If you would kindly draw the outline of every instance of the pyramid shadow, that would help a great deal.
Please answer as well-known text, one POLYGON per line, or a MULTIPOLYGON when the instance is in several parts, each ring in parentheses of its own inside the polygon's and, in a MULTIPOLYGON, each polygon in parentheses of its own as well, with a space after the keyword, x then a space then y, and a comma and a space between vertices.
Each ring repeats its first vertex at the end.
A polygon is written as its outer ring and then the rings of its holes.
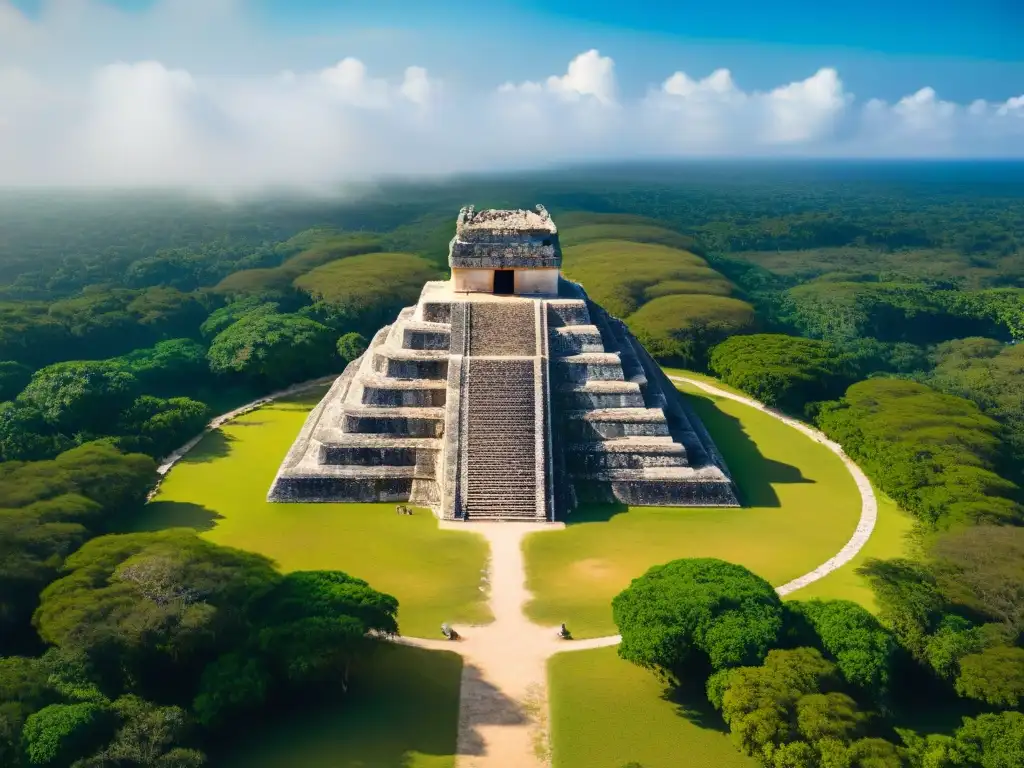
POLYGON ((478 729, 482 726, 500 725, 505 726, 515 726, 527 724, 529 718, 520 703, 508 697, 482 676, 479 668, 468 663, 463 669, 461 703, 466 705, 466 720, 460 724, 460 732, 465 735, 460 746, 460 754, 479 756, 487 754, 486 746, 478 729))

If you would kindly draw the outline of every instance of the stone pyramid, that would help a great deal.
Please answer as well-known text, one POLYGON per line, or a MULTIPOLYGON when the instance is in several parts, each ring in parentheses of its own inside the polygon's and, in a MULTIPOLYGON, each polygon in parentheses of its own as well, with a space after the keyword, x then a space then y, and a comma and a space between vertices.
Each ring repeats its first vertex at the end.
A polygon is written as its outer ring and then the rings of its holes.
POLYGON ((450 252, 451 280, 426 283, 416 305, 402 310, 394 323, 378 331, 364 355, 351 363, 309 416, 274 480, 267 499, 280 502, 407 502, 429 507, 442 519, 564 520, 580 503, 617 503, 652 506, 737 506, 737 499, 727 468, 703 425, 626 326, 590 300, 581 286, 562 278, 557 228, 540 205, 533 211, 480 211, 462 209, 450 252))

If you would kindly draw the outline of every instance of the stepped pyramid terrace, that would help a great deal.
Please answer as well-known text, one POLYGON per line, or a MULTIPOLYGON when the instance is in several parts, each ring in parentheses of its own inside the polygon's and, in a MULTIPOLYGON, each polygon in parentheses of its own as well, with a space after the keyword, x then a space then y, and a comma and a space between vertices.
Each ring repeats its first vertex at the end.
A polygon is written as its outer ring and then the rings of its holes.
POLYGON ((706 430, 650 356, 622 323, 589 299, 582 287, 560 275, 562 256, 556 226, 543 206, 533 210, 461 210, 449 252, 450 280, 425 283, 417 305, 402 310, 394 323, 377 332, 364 355, 350 364, 308 418, 273 482, 268 499, 279 502, 407 502, 429 507, 442 519, 563 520, 581 502, 654 506, 737 506, 737 500, 728 471, 706 430))

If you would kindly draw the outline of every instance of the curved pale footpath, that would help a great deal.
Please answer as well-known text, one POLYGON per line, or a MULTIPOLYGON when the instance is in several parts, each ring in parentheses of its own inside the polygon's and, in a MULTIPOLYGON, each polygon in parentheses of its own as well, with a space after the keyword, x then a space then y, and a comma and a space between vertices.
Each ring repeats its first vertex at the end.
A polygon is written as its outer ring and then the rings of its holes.
POLYGON ((877 500, 869 480, 860 468, 845 453, 839 444, 827 438, 824 433, 748 397, 732 393, 696 379, 669 375, 670 380, 689 384, 711 394, 738 402, 769 414, 825 446, 840 458, 854 479, 862 500, 861 513, 857 527, 850 539, 837 554, 813 570, 776 588, 779 595, 786 595, 818 580, 848 563, 854 558, 870 538, 877 520, 877 500))
MULTIPOLYGON (((578 641, 561 641, 551 627, 540 627, 527 619, 522 609, 531 596, 527 590, 522 541, 528 533, 560 529, 561 523, 440 522, 440 527, 480 533, 490 544, 489 601, 495 621, 484 626, 456 627, 462 639, 456 642, 402 637, 395 641, 419 647, 460 653, 464 661, 461 686, 456 768, 541 768, 550 764, 547 729, 546 660, 556 652, 594 649, 617 644, 621 638, 617 635, 578 641)), ((877 519, 877 502, 868 479, 837 443, 828 439, 823 433, 750 399, 689 377, 669 376, 673 381, 689 384, 718 397, 727 398, 768 413, 827 447, 841 459, 856 482, 862 501, 861 517, 853 536, 836 555, 812 571, 776 588, 783 596, 820 579, 851 561, 869 539, 877 519)), ((303 383, 262 398, 212 420, 204 432, 165 459, 158 470, 162 476, 208 433, 234 418, 277 399, 331 381, 334 376, 303 383)))

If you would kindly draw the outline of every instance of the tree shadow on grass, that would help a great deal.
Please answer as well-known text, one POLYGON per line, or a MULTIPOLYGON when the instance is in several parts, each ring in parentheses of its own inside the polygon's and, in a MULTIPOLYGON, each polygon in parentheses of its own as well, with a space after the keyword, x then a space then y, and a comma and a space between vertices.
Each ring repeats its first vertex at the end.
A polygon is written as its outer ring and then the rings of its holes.
POLYGON ((206 434, 195 447, 184 456, 181 461, 187 463, 206 463, 228 456, 231 451, 231 444, 235 439, 225 433, 222 429, 218 428, 206 434))
POLYGON ((354 671, 349 692, 316 699, 305 695, 301 701, 280 702, 276 708, 261 715, 258 723, 247 721, 245 727, 211 750, 211 764, 223 768, 408 768, 419 756, 452 756, 456 755, 459 713, 459 683, 463 668, 462 659, 455 654, 382 642, 380 647, 354 671))
POLYGON ((131 527, 137 531, 155 531, 179 527, 188 527, 200 532, 212 530, 223 516, 217 512, 202 505, 188 502, 168 501, 156 500, 145 505, 144 512, 131 527))
POLYGON ((694 678, 685 680, 677 687, 667 686, 662 694, 662 699, 670 703, 674 706, 677 715, 684 718, 700 728, 728 733, 729 729, 721 715, 709 702, 705 690, 705 679, 699 675, 694 678))

